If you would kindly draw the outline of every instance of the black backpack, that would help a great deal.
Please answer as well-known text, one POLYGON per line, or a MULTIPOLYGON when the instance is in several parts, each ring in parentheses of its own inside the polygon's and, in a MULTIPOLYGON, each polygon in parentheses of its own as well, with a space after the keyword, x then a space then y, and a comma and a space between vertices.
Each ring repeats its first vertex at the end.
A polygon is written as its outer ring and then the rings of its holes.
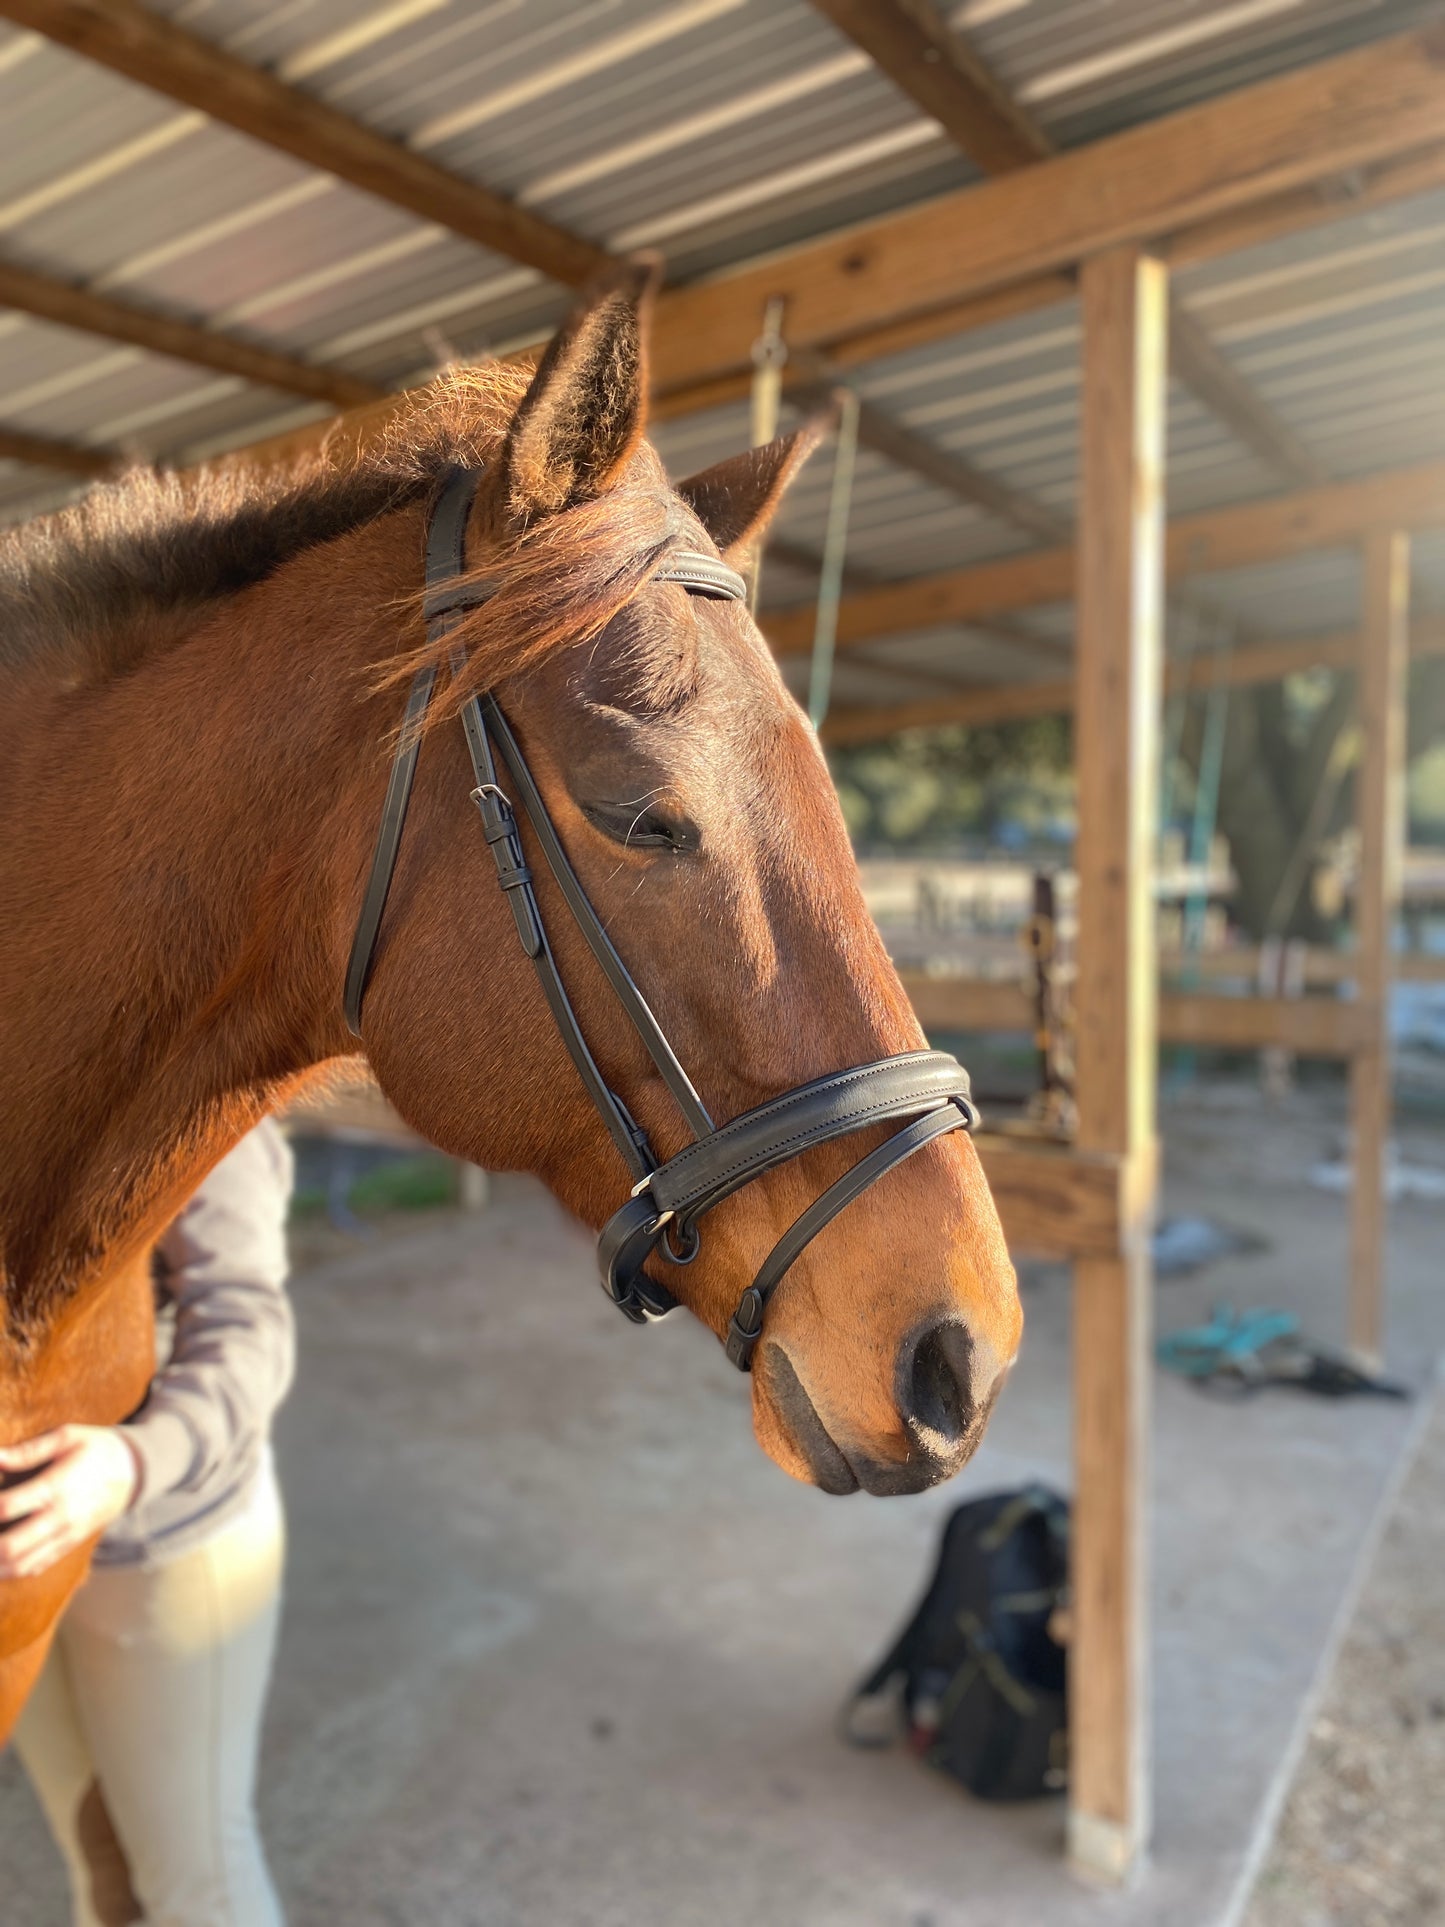
POLYGON ((916 1610, 887 1654, 860 1684, 844 1711, 843 1732, 857 1746, 887 1745, 892 1735, 877 1724, 879 1701, 895 1704, 891 1690, 899 1679, 906 1730, 916 1752, 983 1800, 1018 1800, 1064 1789, 1067 1781, 1066 1651, 1060 1640, 1067 1603, 1068 1501, 1040 1484, 963 1503, 949 1516, 934 1574, 916 1610), (871 1705, 874 1718, 860 1732, 858 1715, 871 1705))

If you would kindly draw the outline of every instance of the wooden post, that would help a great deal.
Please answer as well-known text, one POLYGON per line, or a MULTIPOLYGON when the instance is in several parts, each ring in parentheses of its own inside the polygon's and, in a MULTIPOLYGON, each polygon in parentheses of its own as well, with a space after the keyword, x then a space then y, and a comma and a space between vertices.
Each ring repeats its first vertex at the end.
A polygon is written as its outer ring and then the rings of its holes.
POLYGON ((1409 538, 1383 530, 1369 534, 1363 547, 1364 587, 1356 702, 1361 736, 1358 782, 1359 863, 1356 888, 1357 992, 1362 1035, 1350 1062, 1354 1176, 1352 1199, 1349 1337, 1352 1349, 1365 1363, 1379 1363, 1383 1344, 1383 1270, 1385 1223, 1385 1163, 1391 1117, 1389 1027, 1392 934, 1400 893, 1405 808, 1404 791, 1408 654, 1409 538))
POLYGON ((1080 1871, 1117 1882, 1127 1880, 1143 1860, 1149 1836, 1146 1508, 1155 1134, 1157 953, 1154 890, 1162 663, 1163 549, 1162 490, 1167 353, 1167 274, 1161 263, 1126 245, 1087 260, 1081 271, 1083 350, 1077 597, 1076 733, 1079 905, 1075 1001, 1079 1148, 1124 1155, 1134 1172, 1117 1255, 1077 1261, 1074 1292, 1075 1481, 1069 1850, 1080 1871))

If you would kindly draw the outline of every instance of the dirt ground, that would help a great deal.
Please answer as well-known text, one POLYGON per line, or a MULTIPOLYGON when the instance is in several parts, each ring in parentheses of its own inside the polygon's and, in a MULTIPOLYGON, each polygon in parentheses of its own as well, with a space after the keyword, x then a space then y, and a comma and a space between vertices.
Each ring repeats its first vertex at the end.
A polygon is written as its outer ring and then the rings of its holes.
POLYGON ((1308 1741, 1274 1845, 1245 1918, 1244 1927, 1420 1927, 1445 1920, 1445 1401, 1442 1395, 1387 1526, 1308 1741))
MULTIPOLYGON (((261 1824, 292 1927, 1126 1927, 1240 1927, 1265 1804, 1311 1700, 1312 1683, 1445 1345, 1439 1198, 1404 1199, 1389 1215, 1390 1365, 1418 1402, 1304 1400, 1293 1391, 1226 1403, 1160 1372, 1152 1384, 1155 1848, 1134 1890, 1100 1895, 1064 1873, 1062 1801, 983 1808, 901 1751, 859 1752, 837 1742, 835 1710, 918 1592, 946 1513, 958 1500, 1039 1477, 1067 1491, 1071 1475, 1071 1288, 1065 1267, 1028 1268, 1025 1351, 981 1450, 956 1484, 907 1500, 840 1502, 786 1480, 756 1450, 745 1383, 687 1319, 638 1334, 615 1316, 596 1287, 590 1240, 532 1185, 500 1178, 485 1212, 386 1210, 367 1236, 343 1236, 312 1215, 294 1240, 302 1372, 277 1432, 291 1531, 287 1607, 261 1774, 261 1824)), ((1366 1595, 1360 1682, 1351 1645, 1260 1903, 1250 1927, 1431 1922, 1441 1853, 1424 1837, 1444 1722, 1423 1717, 1440 1698, 1441 1602, 1415 1604, 1444 1567, 1445 1443, 1436 1434, 1423 1467, 1434 1529, 1408 1489, 1407 1522, 1380 1554, 1423 1588, 1366 1595), (1335 1757, 1356 1776, 1329 1791, 1335 1757)), ((1192 1275, 1160 1277, 1155 1314, 1162 1332, 1201 1322, 1217 1302, 1290 1308, 1323 1343, 1343 1337, 1346 1202, 1310 1184, 1312 1166, 1337 1155, 1345 1109, 1338 1086, 1314 1086, 1270 1107, 1251 1083, 1198 1079, 1165 1087, 1166 1210, 1207 1215, 1240 1237, 1235 1254, 1192 1275)), ((0 1758, 0 1927, 58 1927, 68 1915, 56 1856, 17 1762, 0 1758)), ((1416 1119, 1399 1134, 1409 1161, 1445 1171, 1445 1131, 1416 1119)))

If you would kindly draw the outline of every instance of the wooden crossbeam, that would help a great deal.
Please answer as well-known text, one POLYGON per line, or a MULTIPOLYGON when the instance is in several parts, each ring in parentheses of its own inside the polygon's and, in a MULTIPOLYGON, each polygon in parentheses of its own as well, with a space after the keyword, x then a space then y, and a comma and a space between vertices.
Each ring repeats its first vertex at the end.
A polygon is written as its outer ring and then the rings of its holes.
POLYGON ((789 342, 816 348, 1068 267, 1117 241, 1156 239, 1347 172, 1439 145, 1445 114, 1445 29, 1438 25, 1389 39, 1132 128, 1056 157, 665 296, 659 304, 653 376, 662 391, 745 368, 766 300, 785 300, 789 342))
POLYGON ((952 31, 928 0, 811 0, 813 6, 867 53, 874 63, 929 115, 984 174, 998 174, 1047 156, 1051 148, 1032 119, 1009 95, 963 37, 952 31))
MULTIPOLYGON (((1193 266, 1423 194, 1445 186, 1445 146, 1436 146, 1350 173, 1351 191, 1347 202, 1326 195, 1332 176, 1302 188, 1265 196, 1247 208, 1171 229, 1154 244, 1172 268, 1193 266)), ((1028 277, 983 295, 968 296, 876 323, 843 329, 827 345, 832 362, 844 369, 953 338, 972 330, 1070 302, 1077 290, 1070 272, 1051 272, 1028 277)), ((729 371, 662 388, 653 396, 654 419, 673 419, 746 398, 752 373, 740 364, 729 371)))
MULTIPOLYGON (((825 742, 839 745, 876 740, 910 729, 962 725, 981 726, 1070 711, 1075 690, 1071 679, 978 687, 894 708, 834 708, 821 731, 825 742)), ((1357 662, 1360 644, 1355 632, 1257 643, 1233 651, 1222 668, 1212 651, 1185 664, 1166 664, 1165 689, 1170 694, 1211 688, 1221 679, 1231 687, 1270 682, 1320 667, 1351 671, 1357 662)), ((1410 646, 1413 657, 1445 655, 1445 620, 1416 619, 1411 625, 1410 646)))
MULTIPOLYGON (((1165 989, 1159 995, 1158 1039, 1164 1043, 1246 1051, 1279 1047, 1307 1057, 1346 1059, 1359 1052, 1369 1026, 1357 1003, 1332 996, 1283 997, 1165 989)), ((1021 982, 904 973, 902 981, 922 1025, 933 1032, 1031 1032, 1036 1022, 1032 994, 1021 982)))
POLYGON ((0 15, 297 159, 566 284, 579 285, 606 263, 606 252, 490 190, 454 174, 273 75, 247 63, 132 0, 2 0, 0 15))
POLYGON ((0 304, 52 322, 323 403, 337 410, 372 402, 384 393, 378 385, 335 369, 318 366, 248 341, 125 302, 0 260, 0 304))
POLYGON ((1262 399, 1253 387, 1217 348, 1204 327, 1176 297, 1170 303, 1170 355, 1173 371, 1197 397, 1247 447, 1284 479, 1305 487, 1328 480, 1325 467, 1262 399))
MULTIPOLYGON (((1017 526, 1041 540, 1053 542, 1068 536, 1069 523, 1023 492, 998 481, 961 456, 943 448, 899 422, 866 398, 858 399, 858 434, 861 444, 969 506, 980 508, 1008 525, 1017 526)), ((823 403, 833 383, 819 379, 821 357, 814 355, 804 357, 806 376, 786 382, 789 396, 804 407, 823 403)))
POLYGON ((1000 1133, 982 1132, 974 1140, 1011 1250, 1067 1259, 1094 1258, 1106 1260, 1118 1251, 1121 1238, 1137 1209, 1131 1194, 1135 1179, 1128 1160, 1106 1153, 1086 1153, 1066 1145, 1027 1140, 1000 1133))
MULTIPOLYGON (((1178 517, 1167 526, 1166 565, 1170 580, 1282 559, 1300 552, 1349 544, 1371 527, 1429 528, 1445 524, 1445 463, 1435 463, 1268 497, 1250 503, 1178 517)), ((975 620, 1073 599, 1074 549, 1062 546, 871 589, 841 601, 836 644, 841 650, 878 637, 975 620)), ((776 654, 798 653, 810 646, 812 630, 786 611, 768 620, 767 632, 776 654)))
POLYGON ((17 462, 84 477, 97 478, 112 473, 117 465, 117 457, 108 451, 89 448, 79 444, 35 435, 9 428, 0 428, 0 459, 17 462))

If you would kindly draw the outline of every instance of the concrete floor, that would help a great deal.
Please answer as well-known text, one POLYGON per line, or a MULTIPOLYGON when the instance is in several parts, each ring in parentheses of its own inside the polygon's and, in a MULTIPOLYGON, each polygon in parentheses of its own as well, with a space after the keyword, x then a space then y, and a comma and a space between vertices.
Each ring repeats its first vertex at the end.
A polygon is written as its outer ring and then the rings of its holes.
MULTIPOLYGON (((1069 1485, 1069 1297, 1062 1270, 1031 1274, 1025 1352, 979 1457, 955 1486, 914 1500, 832 1500, 785 1480, 752 1443, 745 1385, 695 1326, 680 1319, 639 1334, 608 1309, 592 1280, 589 1241, 531 1186, 503 1180, 488 1213, 395 1223, 359 1248, 322 1233, 295 1280, 304 1368, 279 1438, 294 1539, 287 1620, 266 1749, 262 1819, 293 1927, 956 1927, 1215 1926, 1239 1906, 1267 1794, 1295 1733, 1372 1518, 1413 1423, 1410 1408, 1364 1401, 1333 1405, 1275 1392, 1243 1406, 1215 1402, 1170 1379, 1156 1382, 1156 1857, 1142 1884, 1125 1896, 1082 1890, 1062 1870, 1060 1802, 1007 1810, 977 1806, 902 1753, 854 1753, 833 1737, 838 1700, 892 1632, 928 1567, 941 1516, 964 1494, 1038 1475, 1069 1485)), ((1345 1207, 1303 1184, 1341 1108, 1332 1093, 1273 1114, 1239 1088, 1204 1092, 1169 1111, 1168 1202, 1258 1234, 1269 1248, 1159 1289, 1160 1328, 1196 1321, 1216 1299, 1299 1308, 1322 1339, 1340 1334, 1345 1207)), ((1403 1204, 1391 1215, 1392 1362, 1422 1384, 1445 1341, 1441 1207, 1403 1204)), ((56 1867, 14 1761, 0 1763, 0 1918, 6 1927, 59 1927, 65 1917, 56 1867)))

